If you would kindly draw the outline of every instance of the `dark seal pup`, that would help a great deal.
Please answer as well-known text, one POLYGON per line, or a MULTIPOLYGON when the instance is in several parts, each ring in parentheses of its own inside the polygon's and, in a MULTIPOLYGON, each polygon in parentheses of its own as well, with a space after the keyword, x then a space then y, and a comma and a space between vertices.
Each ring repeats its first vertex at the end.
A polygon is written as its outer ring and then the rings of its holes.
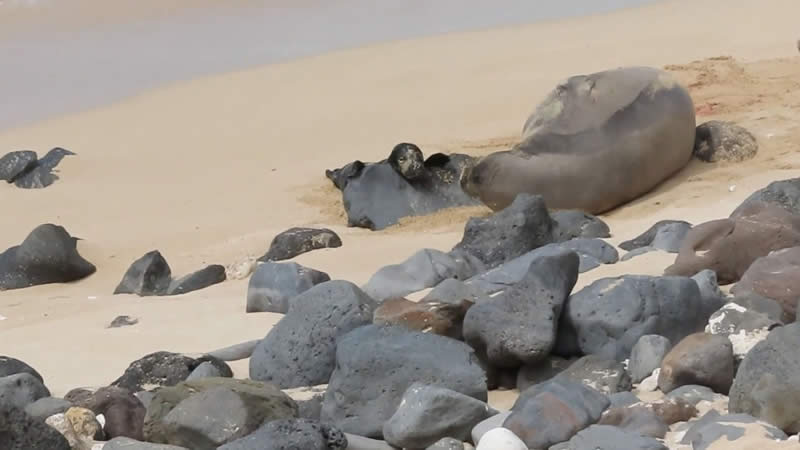
POLYGON ((556 209, 576 209, 595 214, 605 212, 641 196, 684 167, 692 157, 696 123, 694 106, 688 91, 667 72, 650 67, 628 67, 571 77, 557 87, 537 108, 525 124, 521 141, 510 150, 490 154, 465 171, 461 179, 462 189, 494 210, 501 210, 510 204, 518 193, 541 194, 549 207, 556 209))

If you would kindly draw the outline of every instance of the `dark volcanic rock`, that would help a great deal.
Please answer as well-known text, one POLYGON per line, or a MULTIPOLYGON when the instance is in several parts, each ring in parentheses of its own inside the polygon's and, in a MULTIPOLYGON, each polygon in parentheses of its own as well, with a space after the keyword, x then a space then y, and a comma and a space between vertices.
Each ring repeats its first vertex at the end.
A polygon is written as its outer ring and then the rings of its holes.
POLYGON ((687 232, 692 228, 692 224, 681 220, 663 220, 656 223, 643 233, 631 240, 625 241, 619 244, 620 249, 630 251, 642 248, 652 248, 661 250, 672 253, 676 253, 680 250, 680 245, 687 232))
POLYGON ((776 327, 783 325, 782 321, 772 319, 767 315, 757 311, 746 308, 735 302, 729 302, 709 317, 709 324, 706 328, 706 332, 727 338, 732 345, 733 353, 736 363, 740 362, 755 345, 767 337, 770 331, 776 327))
POLYGON ((171 283, 171 270, 167 262, 158 250, 154 250, 147 253, 133 263, 124 275, 118 286, 117 286, 113 294, 135 294, 141 296, 165 295, 171 283))
POLYGON ((553 233, 554 223, 542 197, 528 194, 519 194, 508 207, 485 218, 472 218, 467 222, 462 240, 454 247, 475 256, 490 268, 496 267, 539 247, 553 242, 553 233))
POLYGON ((559 210, 549 213, 554 221, 553 236, 555 242, 562 242, 578 238, 607 238, 611 237, 608 225, 596 216, 577 210, 559 210))
POLYGON ((570 366, 576 360, 570 360, 551 355, 544 360, 532 365, 525 365, 519 368, 517 375, 517 379, 516 388, 521 392, 534 385, 550 380, 570 366))
POLYGON ((7 407, 13 407, 23 409, 28 405, 42 398, 50 397, 50 391, 43 385, 41 381, 29 373, 24 372, 0 378, 0 408, 7 407))
POLYGON ((44 188, 54 183, 59 177, 53 173, 56 166, 60 163, 64 156, 75 155, 75 153, 59 147, 57 147, 50 150, 44 157, 40 159, 34 164, 28 167, 26 171, 18 175, 13 179, 16 187, 28 189, 35 189, 44 188))
POLYGON ((474 306, 467 312, 464 322, 464 338, 481 355, 485 355, 491 365, 498 367, 515 368, 525 364, 534 364, 546 358, 555 343, 557 326, 563 305, 577 281, 579 261, 576 252, 564 251, 559 255, 542 257, 531 262, 526 277, 491 300, 474 306))
POLYGON ((37 159, 37 154, 33 151, 22 150, 24 151, 14 151, 0 157, 0 181, 6 181, 12 184, 17 177, 35 166, 37 159))
POLYGON ((102 448, 102 450, 189 450, 184 447, 175 446, 164 444, 156 444, 143 442, 128 438, 122 437, 118 437, 107 442, 102 448))
POLYGON ((138 323, 138 319, 125 315, 121 315, 114 318, 107 328, 115 328, 135 325, 138 323))
POLYGON ((774 329, 764 341, 759 342, 749 352, 740 365, 730 391, 729 409, 731 413, 746 413, 775 425, 789 433, 800 433, 800 354, 797 350, 800 339, 800 323, 795 323, 774 329))
POLYGON ((215 264, 206 267, 193 273, 171 282, 166 292, 166 295, 179 295, 202 289, 225 281, 226 277, 225 266, 215 264))
POLYGON ((593 425, 579 432, 567 442, 553 447, 549 450, 667 450, 668 448, 661 442, 651 437, 642 436, 637 433, 628 431, 614 426, 606 425, 593 425))
POLYGON ((77 238, 72 237, 63 227, 51 224, 44 224, 35 228, 25 239, 21 245, 12 247, 0 254, 0 290, 16 289, 51 283, 65 283, 80 280, 96 272, 96 267, 83 258, 77 251, 77 238))
POLYGON ((20 373, 28 373, 36 377, 39 381, 43 382, 42 376, 32 367, 26 363, 13 357, 5 356, 0 356, 0 378, 11 375, 14 375, 20 373))
POLYGON ((462 339, 462 326, 465 315, 474 303, 463 299, 461 304, 457 304, 429 301, 414 302, 404 298, 387 299, 374 311, 373 323, 377 325, 397 325, 413 330, 432 333, 457 339, 462 339))
POLYGON ((670 340, 662 336, 656 335, 644 335, 639 338, 632 350, 628 366, 631 377, 633 383, 639 383, 643 380, 651 375, 655 369, 659 368, 663 359, 672 347, 670 340))
POLYGON ((505 421, 503 425, 522 439, 529 448, 546 448, 554 444, 567 441, 579 431, 597 422, 603 412, 609 405, 609 401, 605 395, 581 384, 564 379, 560 379, 543 383, 532 387, 521 393, 512 409, 512 413, 505 421))
POLYGON ((612 394, 631 390, 631 380, 623 365, 615 360, 609 359, 596 355, 587 355, 572 363, 569 367, 559 373, 554 379, 566 379, 583 384, 596 390, 606 394, 612 394))
POLYGON ((304 292, 319 284, 330 280, 329 274, 302 266, 294 262, 282 263, 267 262, 259 265, 250 278, 248 287, 246 312, 265 312, 286 313, 289 309, 289 301, 304 292))
POLYGON ((783 309, 782 321, 789 323, 795 320, 797 307, 800 296, 800 247, 792 247, 774 251, 755 260, 744 273, 738 283, 730 291, 736 296, 752 293, 777 301, 783 309))
POLYGON ((632 349, 641 336, 649 334, 661 335, 676 343, 689 334, 703 330, 710 314, 719 306, 704 304, 697 282, 688 277, 659 277, 636 275, 626 275, 621 277, 600 279, 570 297, 566 304, 560 325, 556 353, 562 356, 583 353, 596 354, 621 361, 629 357, 632 349))
POLYGON ((443 388, 414 383, 407 389, 397 410, 383 426, 383 435, 388 443, 401 448, 425 448, 435 443, 444 436, 457 438, 464 441, 469 439, 471 430, 475 425, 497 413, 485 403, 463 394, 443 388))
POLYGON ((764 188, 754 192, 735 209, 730 216, 732 218, 740 217, 754 206, 762 205, 773 205, 782 208, 795 215, 800 214, 800 178, 794 178, 772 182, 764 188))
POLYGON ((180 445, 194 450, 215 449, 220 445, 243 437, 259 428, 263 423, 274 420, 296 418, 297 406, 292 399, 271 384, 250 380, 241 380, 229 378, 202 378, 159 389, 147 410, 144 427, 145 438, 150 442, 180 445))
POLYGON ((131 363, 122 375, 110 385, 117 386, 127 389, 132 392, 137 392, 141 390, 149 390, 155 387, 164 386, 172 386, 186 379, 197 366, 206 361, 211 361, 228 377, 232 377, 232 372, 229 366, 221 361, 209 356, 204 356, 197 359, 176 353, 162 351, 149 354, 131 363))
POLYGON ((433 334, 413 332, 400 327, 383 327, 372 325, 355 329, 338 340, 336 351, 336 364, 326 393, 320 420, 333 424, 346 432, 368 437, 381 438, 384 423, 394 414, 407 388, 414 382, 450 389, 483 401, 487 400, 486 375, 472 349, 462 342, 433 334))
POLYGON ((126 437, 139 440, 144 440, 143 427, 146 409, 143 403, 129 390, 121 387, 110 386, 101 388, 89 395, 75 401, 75 405, 88 409, 97 415, 102 414, 105 418, 104 432, 109 439, 117 437, 126 437))
POLYGON ((476 304, 489 298, 484 292, 460 280, 451 278, 443 280, 424 297, 419 302, 433 302, 460 305, 465 301, 476 304))
POLYGON ((727 394, 733 381, 734 373, 734 362, 731 342, 726 337, 704 333, 695 333, 684 338, 667 354, 662 362, 658 380, 659 389, 664 393, 668 393, 678 387, 685 385, 701 385, 710 387, 716 392, 727 394))
POLYGON ((4 450, 71 450, 69 443, 61 434, 42 420, 38 420, 28 415, 21 409, 14 407, 6 407, 0 406, 0 443, 4 450))
POLYGON ((277 420, 266 423, 253 433, 247 436, 219 447, 219 450, 287 450, 291 449, 304 450, 348 450, 348 439, 341 431, 329 425, 306 419, 286 419, 277 420))
POLYGON ((444 280, 451 278, 465 280, 484 270, 483 264, 471 255, 456 251, 446 253, 432 249, 422 249, 415 253, 403 262, 382 267, 374 274, 362 288, 366 293, 379 302, 389 298, 402 297, 411 293, 435 286, 444 280))
POLYGON ((755 137, 746 129, 731 122, 712 120, 699 125, 696 129, 696 137, 693 152, 694 156, 705 162, 717 162, 721 161, 732 162, 739 162, 754 158, 758 150, 758 144, 755 137))
POLYGON ((325 228, 321 229, 293 227, 283 232, 274 237, 267 253, 257 260, 262 262, 287 260, 311 251, 324 248, 336 248, 341 247, 342 243, 341 238, 333 231, 325 228))
POLYGON ((425 215, 445 208, 481 204, 462 191, 459 180, 464 167, 472 158, 468 155, 456 154, 447 155, 440 153, 433 154, 423 162, 421 151, 414 144, 402 143, 395 147, 389 159, 375 163, 352 162, 339 169, 326 171, 326 176, 342 191, 344 207, 348 217, 348 225, 378 230, 394 224, 403 217, 425 215))
POLYGON ((337 338, 361 326, 372 323, 375 302, 355 285, 347 281, 336 280, 320 284, 294 298, 286 315, 276 324, 256 347, 250 359, 249 374, 251 379, 272 382, 282 388, 319 385, 327 383, 333 371, 336 357, 337 338))

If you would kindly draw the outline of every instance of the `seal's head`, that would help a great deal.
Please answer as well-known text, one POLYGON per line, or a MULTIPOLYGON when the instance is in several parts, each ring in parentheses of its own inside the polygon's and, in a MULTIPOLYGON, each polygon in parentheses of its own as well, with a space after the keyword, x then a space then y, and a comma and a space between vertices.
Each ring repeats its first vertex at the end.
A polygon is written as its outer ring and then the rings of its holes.
POLYGON ((424 160, 422 151, 416 145, 409 143, 400 143, 394 147, 388 159, 388 161, 394 170, 404 178, 410 181, 420 177, 424 171, 424 160))

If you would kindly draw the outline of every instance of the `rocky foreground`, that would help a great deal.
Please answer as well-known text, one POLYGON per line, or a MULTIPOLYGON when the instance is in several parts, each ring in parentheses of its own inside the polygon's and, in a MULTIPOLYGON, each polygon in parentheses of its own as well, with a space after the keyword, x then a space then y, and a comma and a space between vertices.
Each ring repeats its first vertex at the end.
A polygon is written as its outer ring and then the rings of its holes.
MULTIPOLYGON (((643 449, 798 448, 800 427, 800 326, 796 315, 800 273, 800 178, 775 182, 754 193, 727 218, 695 225, 679 219, 662 221, 620 246, 628 259, 647 251, 675 253, 675 263, 661 276, 628 275, 602 279, 574 292, 578 274, 620 260, 618 249, 604 241, 611 231, 599 218, 575 211, 549 211, 541 197, 521 194, 506 210, 467 222, 462 240, 449 253, 425 248, 404 262, 382 268, 362 287, 281 258, 341 243, 330 230, 292 229, 277 239, 251 275, 246 310, 282 312, 285 316, 263 339, 193 356, 162 352, 145 355, 105 387, 77 387, 61 398, 52 397, 37 369, 11 356, 0 357, 0 442, 3 449, 425 449, 643 449), (490 405, 490 391, 517 389, 520 395, 507 411, 490 405), (249 358, 250 379, 235 379, 227 361, 249 358), (406 295, 433 287, 420 301, 407 300, 406 295), (728 294, 718 284, 733 285, 728 294)), ((45 224, 22 244, 0 255, 0 281, 7 288, 87 277, 95 268, 77 254, 74 239, 61 227, 45 224)), ((193 283, 174 281, 162 256, 152 252, 133 265, 120 284, 130 292, 159 295, 193 283)), ((199 286, 223 276, 217 267, 191 279, 199 286)), ((135 321, 119 318, 114 326, 135 326, 135 321)))

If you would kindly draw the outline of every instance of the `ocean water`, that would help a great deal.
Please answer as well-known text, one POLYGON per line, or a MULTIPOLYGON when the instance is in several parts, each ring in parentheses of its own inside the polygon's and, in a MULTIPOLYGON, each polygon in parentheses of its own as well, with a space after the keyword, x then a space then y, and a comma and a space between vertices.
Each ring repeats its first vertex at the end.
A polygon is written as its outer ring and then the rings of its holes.
MULTIPOLYGON (((385 41, 535 22, 604 12, 651 3, 657 0, 263 0, 250 0, 209 2, 165 15, 134 14, 130 20, 100 14, 84 26, 80 19, 86 11, 65 7, 71 0, 0 0, 0 130, 108 103, 164 84, 206 75, 288 60, 336 50, 385 41), (3 23, 9 31, 21 9, 27 14, 24 25, 14 28, 15 32, 3 34, 3 23)), ((134 0, 96 0, 126 2, 134 0)), ((80 8, 92 3, 84 1, 80 8)))

